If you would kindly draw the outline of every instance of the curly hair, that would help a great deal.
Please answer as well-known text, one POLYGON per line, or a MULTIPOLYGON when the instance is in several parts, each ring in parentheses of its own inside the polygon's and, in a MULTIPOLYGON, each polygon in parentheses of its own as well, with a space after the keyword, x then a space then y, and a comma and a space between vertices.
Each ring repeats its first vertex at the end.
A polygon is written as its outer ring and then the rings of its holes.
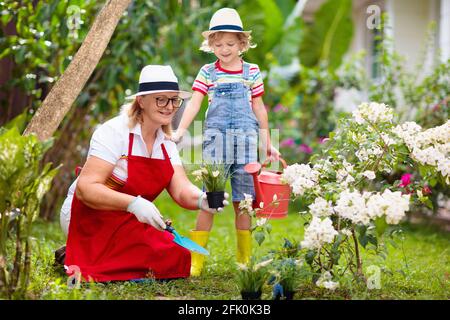
MULTIPOLYGON (((212 47, 215 41, 220 40, 226 32, 223 32, 219 31, 221 32, 216 32, 209 35, 208 38, 203 41, 201 45, 200 50, 208 53, 212 53, 213 52, 212 47)), ((237 33, 231 32, 237 36, 239 42, 242 44, 242 48, 241 53, 245 53, 247 51, 251 48, 255 48, 256 44, 252 43, 252 38, 250 34, 249 34, 238 32, 237 33)))

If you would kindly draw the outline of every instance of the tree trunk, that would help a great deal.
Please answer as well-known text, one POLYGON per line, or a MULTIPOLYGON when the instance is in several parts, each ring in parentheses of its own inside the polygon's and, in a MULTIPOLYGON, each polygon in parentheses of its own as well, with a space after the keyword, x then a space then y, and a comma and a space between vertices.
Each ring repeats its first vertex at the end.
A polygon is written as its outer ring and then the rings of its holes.
POLYGON ((351 229, 353 239, 354 241, 356 258, 357 272, 357 276, 363 279, 364 279, 364 276, 362 270, 362 261, 360 255, 359 249, 358 242, 354 228, 351 229))
POLYGON ((103 54, 118 23, 123 13, 132 0, 108 0, 96 18, 90 30, 77 53, 61 77, 56 83, 35 114, 28 125, 24 133, 25 135, 36 134, 40 141, 49 139, 54 133, 93 72, 103 54))

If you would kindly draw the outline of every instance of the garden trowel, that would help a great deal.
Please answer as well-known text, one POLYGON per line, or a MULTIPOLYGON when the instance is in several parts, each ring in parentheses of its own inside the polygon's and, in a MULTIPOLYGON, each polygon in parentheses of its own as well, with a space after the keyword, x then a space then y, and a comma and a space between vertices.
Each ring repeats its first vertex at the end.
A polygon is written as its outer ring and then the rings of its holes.
POLYGON ((209 253, 206 249, 199 245, 195 242, 188 238, 180 235, 170 224, 167 224, 166 228, 165 230, 173 234, 175 236, 174 237, 173 241, 179 245, 191 251, 205 255, 209 255, 209 253))

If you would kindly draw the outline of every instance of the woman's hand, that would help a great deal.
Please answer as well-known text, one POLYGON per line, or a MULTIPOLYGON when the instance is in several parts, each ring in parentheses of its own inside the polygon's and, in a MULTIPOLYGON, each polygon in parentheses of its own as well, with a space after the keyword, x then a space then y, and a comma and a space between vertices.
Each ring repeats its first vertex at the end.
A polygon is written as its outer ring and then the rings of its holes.
MULTIPOLYGON (((206 211, 210 213, 215 214, 223 211, 223 209, 224 208, 220 207, 216 209, 210 208, 208 204, 206 192, 202 192, 200 195, 199 200, 199 209, 206 211)), ((224 196, 225 200, 223 200, 223 205, 226 206, 230 203, 225 199, 227 199, 229 198, 229 194, 226 192, 225 191, 224 196)))
POLYGON ((128 212, 133 213, 140 222, 149 224, 156 228, 157 230, 164 231, 166 227, 166 225, 163 220, 163 218, 159 211, 156 207, 152 202, 145 199, 140 196, 138 196, 128 205, 127 210, 128 212))

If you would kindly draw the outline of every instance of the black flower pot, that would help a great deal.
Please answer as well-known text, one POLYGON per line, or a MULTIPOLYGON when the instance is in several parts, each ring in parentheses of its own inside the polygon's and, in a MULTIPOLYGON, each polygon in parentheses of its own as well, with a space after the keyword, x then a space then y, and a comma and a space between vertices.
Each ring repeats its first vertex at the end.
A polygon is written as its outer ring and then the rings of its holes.
POLYGON ((241 291, 241 295, 243 300, 260 300, 262 292, 260 291, 255 292, 251 292, 241 291))
POLYGON ((224 207, 223 202, 225 198, 224 195, 225 192, 223 191, 216 191, 212 192, 206 192, 207 196, 207 199, 209 207, 215 209, 224 207))

